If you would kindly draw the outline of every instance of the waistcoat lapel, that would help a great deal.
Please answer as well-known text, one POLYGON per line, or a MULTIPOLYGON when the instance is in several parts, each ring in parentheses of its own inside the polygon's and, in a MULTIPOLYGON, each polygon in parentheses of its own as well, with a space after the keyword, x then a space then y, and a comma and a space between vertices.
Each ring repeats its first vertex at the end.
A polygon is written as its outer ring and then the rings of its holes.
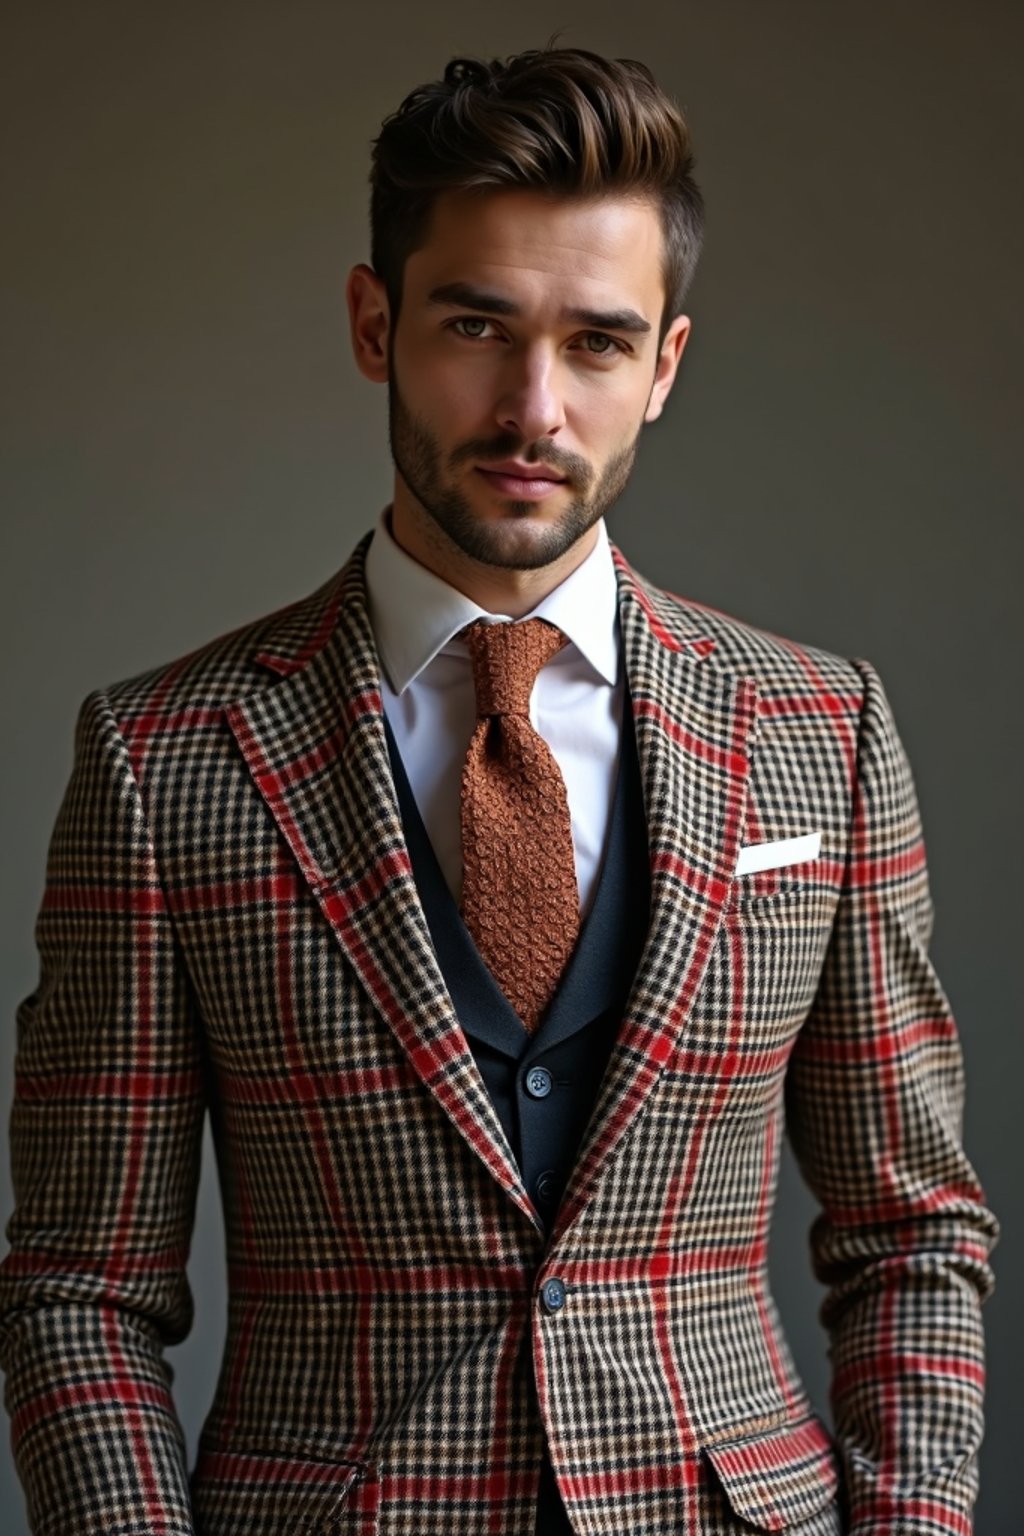
POLYGON ((522 1022, 482 959, 460 913, 443 874, 421 816, 392 730, 385 718, 385 731, 403 828, 423 909, 442 973, 465 1035, 487 1044, 512 1060, 519 1059, 527 1036, 522 1022))
POLYGON ((569 1037, 613 1004, 621 1006, 632 979, 648 925, 650 886, 647 853, 647 839, 631 704, 627 687, 618 769, 606 849, 594 898, 556 994, 536 1034, 537 1048, 543 1051, 569 1037))

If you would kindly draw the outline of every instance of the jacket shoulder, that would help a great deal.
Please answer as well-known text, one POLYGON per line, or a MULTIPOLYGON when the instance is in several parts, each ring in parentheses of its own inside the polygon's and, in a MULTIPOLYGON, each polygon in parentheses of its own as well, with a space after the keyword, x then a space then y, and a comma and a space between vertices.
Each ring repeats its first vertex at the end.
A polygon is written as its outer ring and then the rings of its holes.
POLYGON ((667 631, 686 636, 691 644, 704 643, 717 666, 754 679, 763 695, 796 687, 837 689, 862 701, 868 664, 861 660, 845 657, 826 648, 784 636, 699 601, 669 591, 632 572, 634 581, 667 631))
POLYGON ((223 633, 174 658, 112 681, 101 689, 116 715, 131 717, 142 710, 158 709, 161 714, 179 712, 183 709, 222 709, 275 680, 275 676, 298 668, 325 645, 346 604, 358 599, 362 591, 362 559, 369 536, 365 537, 343 566, 308 594, 223 633))

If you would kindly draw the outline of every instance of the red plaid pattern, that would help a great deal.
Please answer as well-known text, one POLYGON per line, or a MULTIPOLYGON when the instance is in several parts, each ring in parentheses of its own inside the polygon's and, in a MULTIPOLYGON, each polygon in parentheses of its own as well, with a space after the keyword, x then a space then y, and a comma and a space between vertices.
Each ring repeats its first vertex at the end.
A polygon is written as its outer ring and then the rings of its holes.
POLYGON ((926 955, 932 915, 914 786, 884 693, 872 667, 794 645, 655 589, 618 554, 619 610, 649 827, 653 904, 648 940, 575 1170, 547 1242, 444 986, 415 889, 389 770, 363 577, 364 539, 342 571, 308 598, 170 664, 89 695, 79 715, 74 766, 53 834, 38 926, 39 983, 20 1006, 12 1135, 16 1205, 0 1280, 0 1350, 16 1455, 34 1530, 44 1536, 230 1536, 317 1530, 400 1536, 532 1536, 543 1433, 530 1397, 534 1377, 562 1494, 580 1536, 720 1536, 755 1529, 811 1536, 964 1536, 970 1529, 982 1395, 981 1300, 996 1226, 960 1145, 961 1063, 950 1009, 926 955), (227 1228, 231 1317, 221 1379, 190 1478, 161 1347, 184 1336, 193 1313, 185 1272, 206 1107, 213 1115, 227 1228), (823 1211, 811 1238, 834 1355, 834 1437, 814 1418, 776 1319, 765 1276, 768 1230, 784 1123, 823 1211), (822 832, 821 857, 799 866, 734 877, 740 845, 822 832), (561 1279, 566 1303, 548 1313, 540 1288, 561 1279))

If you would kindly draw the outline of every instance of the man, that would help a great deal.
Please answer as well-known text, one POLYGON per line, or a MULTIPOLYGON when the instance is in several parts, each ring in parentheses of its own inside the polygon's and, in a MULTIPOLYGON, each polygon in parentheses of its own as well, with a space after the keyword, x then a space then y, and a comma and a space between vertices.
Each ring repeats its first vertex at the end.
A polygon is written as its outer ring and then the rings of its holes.
POLYGON ((348 282, 353 344, 360 371, 388 387, 395 478, 392 502, 340 571, 308 597, 155 670, 88 695, 78 721, 74 770, 56 825, 39 925, 40 985, 21 1005, 12 1143, 17 1202, 0 1292, 8 1405, 33 1528, 47 1534, 377 1532, 382 1536, 776 1532, 967 1533, 981 1423, 980 1301, 996 1227, 960 1145, 961 1067, 953 1020, 927 955, 931 909, 914 783, 873 667, 794 644, 663 592, 630 568, 602 521, 627 480, 642 427, 662 412, 691 327, 680 306, 701 242, 687 126, 642 65, 557 48, 489 65, 457 60, 385 122, 373 156, 372 257, 348 282), (190 1481, 161 1348, 186 1334, 192 1313, 185 1268, 206 1107, 213 1119, 227 1228, 231 1314, 223 1369, 190 1481), (832 1339, 834 1431, 815 1418, 786 1348, 767 1285, 766 1250, 783 1118, 822 1213, 812 1239, 832 1339))

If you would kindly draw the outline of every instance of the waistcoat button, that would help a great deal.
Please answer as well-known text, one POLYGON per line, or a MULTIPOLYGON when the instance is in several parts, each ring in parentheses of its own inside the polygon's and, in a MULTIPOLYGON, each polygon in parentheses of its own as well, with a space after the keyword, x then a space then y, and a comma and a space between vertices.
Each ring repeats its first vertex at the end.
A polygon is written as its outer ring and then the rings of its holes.
POLYGON ((544 1098, 552 1091, 553 1081, 550 1071, 543 1067, 537 1066, 529 1069, 526 1074, 525 1083, 527 1093, 534 1098, 544 1098))
POLYGON ((558 1181, 558 1175, 555 1169, 545 1169, 537 1178, 535 1184, 535 1194, 542 1204, 547 1204, 553 1201, 557 1193, 558 1181))

